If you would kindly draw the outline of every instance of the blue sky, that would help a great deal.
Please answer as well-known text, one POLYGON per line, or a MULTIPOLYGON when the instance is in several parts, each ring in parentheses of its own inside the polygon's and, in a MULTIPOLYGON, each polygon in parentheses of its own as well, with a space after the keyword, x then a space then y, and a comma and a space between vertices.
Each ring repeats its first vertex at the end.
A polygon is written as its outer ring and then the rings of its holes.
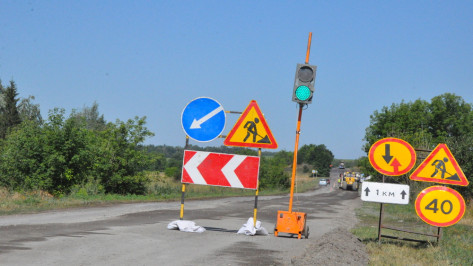
MULTIPOLYGON (((185 134, 181 125, 181 114, 186 104, 198 97, 210 97, 221 103, 225 110, 243 111, 251 100, 256 100, 281 150, 293 151, 298 110, 297 104, 291 101, 296 63, 304 63, 309 31, 313 33, 310 63, 318 66, 315 99, 302 114, 300 144, 324 144, 340 159, 356 158, 365 155, 361 149, 366 128, 374 111, 401 101, 427 100, 447 92, 454 93, 473 104, 473 1, 62 1, 1 1, 0 6, 0 78, 5 86, 12 78, 17 84, 21 99, 33 95, 45 118, 54 107, 65 108, 67 112, 97 103, 106 121, 125 120, 138 116, 147 116, 147 127, 156 134, 146 144, 181 146, 185 144, 185 134)), ((231 130, 239 116, 228 114, 224 134, 231 130)), ((223 146, 223 138, 204 145, 223 146)))

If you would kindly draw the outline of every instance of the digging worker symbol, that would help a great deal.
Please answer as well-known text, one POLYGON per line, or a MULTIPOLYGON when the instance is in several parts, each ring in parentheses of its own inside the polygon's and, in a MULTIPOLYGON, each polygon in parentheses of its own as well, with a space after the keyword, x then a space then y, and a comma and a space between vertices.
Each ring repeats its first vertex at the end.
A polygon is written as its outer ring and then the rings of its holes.
POLYGON ((449 162, 450 161, 446 158, 442 159, 444 160, 436 160, 430 165, 435 166, 435 170, 431 177, 434 177, 440 170, 441 174, 441 179, 453 180, 457 180, 459 181, 460 179, 457 173, 453 174, 447 172, 445 163, 449 162), (447 174, 450 176, 446 177, 445 178, 445 174, 447 174))
POLYGON ((432 177, 436 176, 439 171, 441 172, 441 178, 443 179, 445 178, 445 174, 447 173, 446 169, 445 162, 448 162, 448 159, 446 158, 444 158, 442 162, 442 160, 436 160, 430 165, 435 166, 435 170, 433 174, 430 176, 432 177))
POLYGON ((243 142, 246 142, 251 135, 252 137, 253 143, 270 143, 268 136, 262 137, 262 136, 258 134, 257 125, 260 121, 258 118, 255 118, 254 121, 247 121, 244 126, 244 127, 247 131, 247 133, 244 139, 243 138, 243 142), (256 141, 257 136, 261 138, 259 141, 256 141))
POLYGON ((246 136, 243 141, 246 142, 250 135, 252 134, 253 136, 253 141, 255 144, 256 140, 256 136, 258 135, 257 131, 256 124, 259 123, 259 119, 257 118, 255 118, 254 121, 248 121, 244 126, 247 130, 248 131, 246 136))

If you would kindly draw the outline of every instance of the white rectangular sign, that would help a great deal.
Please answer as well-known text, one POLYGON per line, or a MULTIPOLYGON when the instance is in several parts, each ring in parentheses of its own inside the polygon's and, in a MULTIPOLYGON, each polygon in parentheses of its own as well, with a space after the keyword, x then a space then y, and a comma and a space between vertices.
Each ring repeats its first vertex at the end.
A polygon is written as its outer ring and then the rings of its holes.
POLYGON ((409 185, 393 184, 387 183, 363 182, 362 184, 361 196, 361 200, 365 201, 385 203, 400 204, 409 204, 409 185))

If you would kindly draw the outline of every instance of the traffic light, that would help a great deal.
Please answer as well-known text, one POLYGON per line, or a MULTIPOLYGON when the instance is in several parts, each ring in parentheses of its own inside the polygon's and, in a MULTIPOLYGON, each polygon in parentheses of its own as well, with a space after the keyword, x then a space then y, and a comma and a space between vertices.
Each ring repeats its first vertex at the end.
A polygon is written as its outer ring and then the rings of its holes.
POLYGON ((293 93, 293 97, 292 101, 305 104, 308 104, 312 102, 313 94, 315 89, 314 88, 315 79, 317 66, 306 64, 297 64, 294 85, 293 93))

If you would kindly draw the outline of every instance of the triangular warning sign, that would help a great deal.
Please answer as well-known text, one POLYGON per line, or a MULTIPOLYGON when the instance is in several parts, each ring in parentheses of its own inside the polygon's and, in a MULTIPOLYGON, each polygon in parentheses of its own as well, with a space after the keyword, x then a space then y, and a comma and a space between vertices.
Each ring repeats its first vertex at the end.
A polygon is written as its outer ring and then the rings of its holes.
POLYGON ((469 183, 454 157, 449 149, 446 144, 439 144, 429 155, 417 168, 411 175, 409 179, 419 181, 434 182, 453 185, 468 186, 469 183))
POLYGON ((261 148, 276 149, 278 146, 256 101, 252 100, 239 118, 234 126, 223 142, 225 146, 230 146, 261 148))

